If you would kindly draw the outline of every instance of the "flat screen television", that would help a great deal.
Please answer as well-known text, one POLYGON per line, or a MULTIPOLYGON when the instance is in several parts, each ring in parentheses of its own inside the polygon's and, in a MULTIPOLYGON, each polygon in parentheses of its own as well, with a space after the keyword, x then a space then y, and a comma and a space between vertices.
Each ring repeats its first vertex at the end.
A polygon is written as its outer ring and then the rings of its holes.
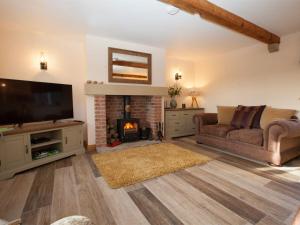
POLYGON ((64 119, 73 118, 72 84, 71 85, 37 82, 17 80, 5 79, 0 78, 0 125, 19 124, 34 122, 49 121, 54 121, 64 119))

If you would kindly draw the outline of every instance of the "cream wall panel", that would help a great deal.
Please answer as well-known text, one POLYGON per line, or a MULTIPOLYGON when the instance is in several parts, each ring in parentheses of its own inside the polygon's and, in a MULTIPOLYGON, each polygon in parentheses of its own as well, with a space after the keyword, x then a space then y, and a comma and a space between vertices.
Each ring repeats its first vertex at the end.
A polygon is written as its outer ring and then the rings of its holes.
POLYGON ((196 65, 196 74, 195 81, 196 85, 202 87, 204 100, 203 106, 209 112, 216 112, 216 105, 236 105, 240 104, 251 105, 257 105, 266 104, 273 107, 288 108, 300 110, 300 91, 299 87, 300 81, 300 32, 289 36, 282 37, 282 42, 280 45, 280 51, 272 54, 267 52, 266 45, 260 44, 247 48, 245 48, 216 57, 200 61, 196 65))

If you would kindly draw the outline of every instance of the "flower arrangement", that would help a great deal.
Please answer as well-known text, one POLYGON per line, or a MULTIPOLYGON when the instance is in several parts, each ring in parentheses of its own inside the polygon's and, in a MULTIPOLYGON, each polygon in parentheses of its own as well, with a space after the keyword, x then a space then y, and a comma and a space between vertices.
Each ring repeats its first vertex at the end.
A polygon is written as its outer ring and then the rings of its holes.
POLYGON ((180 96, 182 92, 182 87, 181 87, 176 84, 173 84, 175 85, 169 87, 168 90, 168 95, 172 98, 178 96, 180 96))

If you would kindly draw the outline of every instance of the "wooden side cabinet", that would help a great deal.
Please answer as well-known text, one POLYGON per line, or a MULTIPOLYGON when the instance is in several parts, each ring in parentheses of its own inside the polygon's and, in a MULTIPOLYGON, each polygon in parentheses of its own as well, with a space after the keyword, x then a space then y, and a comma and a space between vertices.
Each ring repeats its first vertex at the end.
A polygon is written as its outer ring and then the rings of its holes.
POLYGON ((0 137, 0 180, 12 177, 16 173, 32 168, 67 157, 72 155, 84 153, 83 138, 83 123, 72 121, 70 122, 63 122, 55 124, 29 125, 23 128, 17 128, 14 130, 7 133, 0 137))
POLYGON ((168 138, 178 137, 185 136, 194 135, 195 133, 195 125, 193 122, 193 116, 196 114, 204 112, 203 108, 189 108, 185 109, 165 109, 165 137, 168 138))

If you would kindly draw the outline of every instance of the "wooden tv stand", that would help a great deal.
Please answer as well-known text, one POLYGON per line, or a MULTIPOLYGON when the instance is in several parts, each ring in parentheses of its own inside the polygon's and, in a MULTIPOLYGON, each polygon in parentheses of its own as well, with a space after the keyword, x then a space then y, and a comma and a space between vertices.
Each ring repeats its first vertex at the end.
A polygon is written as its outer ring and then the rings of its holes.
POLYGON ((21 128, 16 128, 8 132, 4 132, 2 137, 0 137, 0 180, 12 177, 17 173, 26 170, 76 154, 84 153, 83 140, 83 122, 73 121, 65 121, 67 122, 48 123, 29 125, 25 125, 21 128))

